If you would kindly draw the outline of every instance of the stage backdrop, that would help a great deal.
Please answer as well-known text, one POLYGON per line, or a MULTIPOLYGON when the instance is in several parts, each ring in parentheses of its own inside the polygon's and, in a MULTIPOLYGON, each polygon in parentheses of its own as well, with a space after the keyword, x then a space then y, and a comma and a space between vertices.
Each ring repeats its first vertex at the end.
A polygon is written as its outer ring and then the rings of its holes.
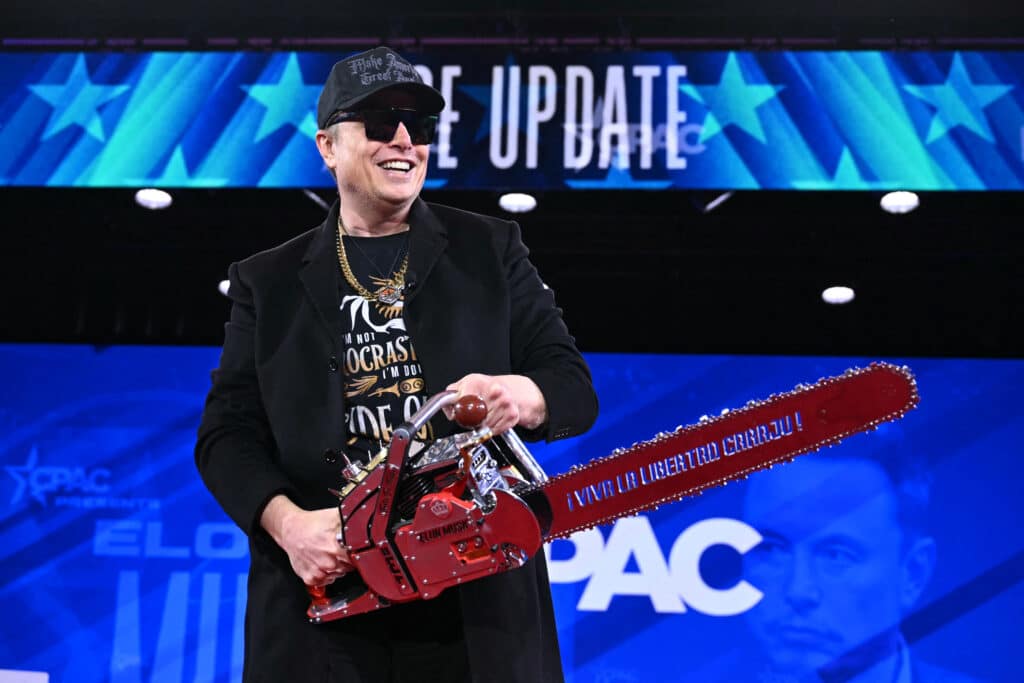
MULTIPOLYGON (((549 552, 563 658, 569 681, 778 681, 780 675, 833 666, 840 653, 855 650, 840 663, 850 669, 872 667, 889 682, 902 666, 910 677, 899 681, 1020 681, 1019 618, 1024 611, 1024 500, 1019 493, 1024 409, 1017 394, 1024 381, 1024 361, 888 359, 911 366, 918 376, 922 406, 900 422, 708 494, 555 543, 549 552)), ((247 560, 245 539, 214 503, 195 472, 191 447, 217 349, 8 345, 0 351, 0 669, 44 672, 59 682, 172 683, 239 680, 247 560)), ((587 435, 534 450, 550 473, 667 429, 871 360, 857 358, 697 357, 590 354, 602 415, 587 435)))
MULTIPOLYGON (((409 55, 426 80, 441 90, 447 101, 430 164, 427 187, 456 189, 675 188, 766 189, 1024 189, 1024 52, 737 51, 725 52, 515 52, 449 47, 409 55)), ((315 103, 332 64, 346 54, 321 52, 35 52, 0 52, 0 185, 218 187, 329 187, 334 185, 315 150, 315 103)), ((361 64, 356 70, 386 69, 388 64, 361 64)))

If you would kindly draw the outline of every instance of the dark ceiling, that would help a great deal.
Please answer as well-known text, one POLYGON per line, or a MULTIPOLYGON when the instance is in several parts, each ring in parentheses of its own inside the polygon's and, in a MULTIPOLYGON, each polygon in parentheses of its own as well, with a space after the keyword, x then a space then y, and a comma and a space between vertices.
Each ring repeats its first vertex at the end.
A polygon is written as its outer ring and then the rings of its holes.
MULTIPOLYGON (((1011 356, 1021 355, 1020 216, 1024 215, 1024 193, 924 193, 920 210, 900 217, 881 212, 876 192, 739 192, 707 214, 701 210, 714 195, 675 191, 549 192, 540 196, 538 210, 519 216, 534 263, 552 289, 583 349, 609 351, 1011 356), (831 307, 820 300, 821 289, 832 284, 851 284, 858 294, 852 304, 831 307)), ((276 244, 322 221, 324 211, 300 190, 176 190, 174 206, 159 213, 140 209, 127 190, 8 189, 0 191, 6 238, 2 281, 8 305, 0 324, 0 340, 104 343, 220 344, 229 302, 216 289, 230 262, 276 244)), ((501 216, 494 192, 433 192, 426 199, 501 216)))
POLYGON ((103 47, 106 39, 138 39, 176 38, 185 41, 177 45, 163 41, 162 48, 203 47, 210 38, 270 39, 247 45, 268 47, 310 38, 366 37, 374 41, 412 41, 431 36, 484 36, 528 41, 540 37, 590 36, 615 49, 660 37, 754 41, 756 45, 770 47, 773 40, 793 40, 808 47, 834 45, 856 47, 866 40, 876 48, 879 40, 910 47, 969 39, 988 44, 1019 44, 1024 35, 1024 8, 1021 3, 1004 0, 799 0, 768 2, 761 0, 680 0, 675 2, 643 0, 593 0, 560 4, 545 0, 450 0, 440 3, 393 0, 387 3, 309 0, 185 0, 163 3, 140 2, 136 0, 6 0, 0 12, 0 38, 49 37, 93 40, 92 47, 103 47))
MULTIPOLYGON (((920 210, 897 218, 879 210, 877 193, 739 192, 707 214, 701 210, 715 194, 617 191, 613 192, 552 192, 541 195, 537 211, 519 217, 536 265, 554 291, 582 348, 589 351, 612 351, 1021 356, 1020 218, 1024 213, 1024 193, 925 193, 920 210), (821 303, 821 288, 835 283, 855 286, 858 298, 846 307, 821 303)), ((25 38, 56 39, 40 49, 104 49, 115 38, 122 49, 149 48, 148 39, 173 39, 160 48, 206 49, 210 38, 235 38, 240 48, 278 49, 316 38, 310 45, 332 50, 329 37, 356 37, 412 45, 431 36, 492 36, 530 43, 541 37, 596 36, 596 49, 654 48, 663 37, 693 39, 702 49, 746 43, 751 46, 942 48, 968 45, 1020 49, 1024 42, 1024 3, 948 0, 927 2, 706 0, 699 2, 590 2, 563 9, 551 2, 450 2, 438 7, 398 0, 384 13, 371 3, 184 0, 156 5, 129 0, 14 0, 0 9, 0 38, 7 49, 26 49, 25 38)), ((300 190, 196 190, 175 192, 175 205, 163 212, 149 212, 134 205, 131 190, 3 189, 0 193, 5 239, 0 280, 7 301, 0 319, 0 341, 51 341, 88 343, 219 344, 229 303, 216 289, 230 262, 278 243, 322 220, 323 210, 300 190)), ((434 192, 426 198, 501 216, 494 192, 434 192)))

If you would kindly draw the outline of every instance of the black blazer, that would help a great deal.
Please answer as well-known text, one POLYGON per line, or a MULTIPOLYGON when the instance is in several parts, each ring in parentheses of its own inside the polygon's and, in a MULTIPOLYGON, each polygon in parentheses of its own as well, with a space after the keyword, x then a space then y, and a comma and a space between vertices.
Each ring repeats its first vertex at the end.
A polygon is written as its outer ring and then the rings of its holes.
MULTIPOLYGON (((323 224, 279 246, 231 265, 229 296, 233 302, 219 367, 213 371, 194 456, 203 480, 226 512, 249 536, 251 561, 246 622, 245 681, 326 680, 325 643, 337 629, 308 625, 304 614, 308 601, 304 587, 291 569, 286 555, 259 525, 264 506, 276 494, 285 493, 306 510, 337 505, 326 489, 338 482, 338 465, 327 462, 323 454, 346 443, 342 375, 339 365, 344 352, 335 237, 338 208, 336 201, 323 224)), ((469 373, 522 374, 534 380, 546 398, 549 422, 527 438, 559 439, 585 432, 597 416, 597 402, 587 367, 562 321, 561 314, 530 261, 515 223, 416 200, 409 215, 410 238, 404 318, 430 394, 469 373)), ((542 555, 523 568, 458 587, 467 644, 475 675, 486 681, 560 681, 562 677, 546 570, 542 555)))

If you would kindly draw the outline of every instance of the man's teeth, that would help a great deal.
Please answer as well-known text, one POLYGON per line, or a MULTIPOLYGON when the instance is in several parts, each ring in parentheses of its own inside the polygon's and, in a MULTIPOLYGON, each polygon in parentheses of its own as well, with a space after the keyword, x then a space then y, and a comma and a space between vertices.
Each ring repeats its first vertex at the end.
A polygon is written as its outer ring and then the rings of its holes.
POLYGON ((409 162, 403 161, 388 161, 380 164, 381 167, 387 170, 395 170, 405 172, 411 171, 412 166, 409 162))

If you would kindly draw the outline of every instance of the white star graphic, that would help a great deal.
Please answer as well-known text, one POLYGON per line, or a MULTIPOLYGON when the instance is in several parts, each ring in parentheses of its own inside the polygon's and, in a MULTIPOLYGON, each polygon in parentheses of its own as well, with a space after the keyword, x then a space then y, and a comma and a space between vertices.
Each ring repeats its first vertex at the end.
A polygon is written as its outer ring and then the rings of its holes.
POLYGON ((161 176, 150 181, 160 187, 219 187, 227 184, 228 178, 213 178, 200 175, 194 177, 190 172, 187 166, 182 146, 178 145, 174 150, 161 176))
POLYGON ((886 183, 865 180, 861 173, 849 147, 844 147, 842 151, 835 171, 831 179, 800 180, 794 180, 792 186, 799 190, 846 190, 879 189, 886 187, 886 183))
POLYGON ((983 110, 995 101, 1013 89, 1014 85, 1000 84, 977 84, 971 80, 960 54, 956 52, 945 82, 940 85, 904 85, 904 89, 914 96, 934 106, 936 110, 929 127, 926 142, 930 143, 949 132, 953 128, 959 125, 964 126, 989 142, 994 142, 994 137, 983 110))
POLYGON ((290 124, 310 138, 315 138, 317 126, 313 112, 321 89, 321 85, 308 85, 304 82, 296 53, 290 53, 284 69, 277 83, 241 86, 250 96, 266 108, 255 138, 258 141, 273 133, 283 126, 290 124))
POLYGON ((766 143, 765 133, 756 109, 777 95, 785 86, 768 84, 751 84, 745 80, 735 53, 729 53, 718 83, 714 85, 679 84, 680 91, 697 101, 705 105, 708 111, 699 141, 703 142, 722 131, 728 124, 734 124, 761 142, 766 143))
MULTIPOLYGON (((13 505, 20 501, 24 494, 29 482, 29 478, 32 472, 35 468, 38 460, 38 451, 34 445, 25 464, 21 466, 5 466, 6 471, 15 479, 17 486, 9 504, 13 505)), ((45 505, 46 501, 41 495, 37 494, 36 498, 45 505)))
POLYGON ((105 141, 106 137, 98 109, 103 105, 130 89, 130 85, 102 85, 93 83, 89 78, 84 55, 79 54, 65 82, 60 84, 33 84, 27 86, 32 92, 52 106, 54 110, 49 117, 42 139, 48 139, 68 127, 74 125, 78 125, 85 129, 90 135, 101 141, 105 141))

